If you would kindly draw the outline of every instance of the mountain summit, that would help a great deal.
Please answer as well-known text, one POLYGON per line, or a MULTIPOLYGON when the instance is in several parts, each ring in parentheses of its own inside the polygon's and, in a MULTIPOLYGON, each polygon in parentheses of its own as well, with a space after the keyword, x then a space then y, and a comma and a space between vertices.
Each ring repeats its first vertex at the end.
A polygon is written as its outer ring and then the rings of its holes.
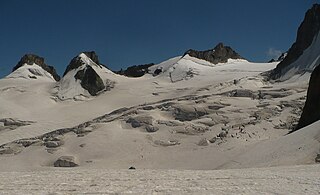
POLYGON ((283 81, 284 80, 289 78, 295 74, 299 73, 310 72, 320 63, 320 48, 320 39, 319 35, 320 29, 320 4, 314 4, 313 7, 306 12, 305 17, 298 29, 297 36, 296 40, 289 50, 287 55, 277 66, 271 73, 271 79, 278 79, 282 77, 283 81))
POLYGON ((90 96, 88 95, 94 96, 98 95, 101 91, 110 90, 113 86, 114 82, 106 78, 114 73, 106 68, 106 67, 99 63, 98 57, 94 51, 90 52, 83 52, 77 56, 73 58, 65 70, 64 75, 60 83, 58 95, 60 99, 66 99, 73 98, 77 96, 90 96))
POLYGON ((50 74, 54 79, 54 80, 58 81, 60 80, 60 76, 56 73, 56 71, 53 66, 50 66, 45 63, 44 58, 34 54, 25 54, 20 60, 16 66, 14 67, 12 72, 14 72, 18 69, 24 66, 30 66, 28 69, 31 75, 28 76, 31 78, 37 78, 37 76, 39 76, 44 75, 38 71, 35 70, 35 68, 31 68, 31 66, 37 65, 50 74))
POLYGON ((185 52, 184 56, 188 54, 189 56, 205 60, 214 64, 221 63, 225 63, 229 60, 227 59, 245 59, 242 57, 230 47, 228 46, 224 46, 224 44, 222 43, 220 43, 214 47, 214 49, 207 50, 203 51, 199 51, 191 49, 186 52, 185 52))

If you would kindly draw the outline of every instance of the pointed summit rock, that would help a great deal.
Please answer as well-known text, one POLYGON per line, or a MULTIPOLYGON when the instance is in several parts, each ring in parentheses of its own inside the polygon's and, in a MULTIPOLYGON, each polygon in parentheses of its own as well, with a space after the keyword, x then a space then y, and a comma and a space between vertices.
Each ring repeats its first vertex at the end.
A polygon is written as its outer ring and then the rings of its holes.
POLYGON ((199 51, 191 49, 187 51, 184 55, 186 55, 188 54, 189 56, 204 60, 208 61, 214 64, 221 63, 225 63, 229 60, 227 59, 245 59, 242 57, 230 47, 228 46, 224 46, 223 43, 220 43, 214 47, 214 49, 207 50, 203 51, 199 51))
POLYGON ((115 74, 109 70, 99 62, 99 58, 94 51, 90 52, 83 52, 78 55, 71 60, 64 73, 64 75, 60 83, 59 89, 58 96, 61 100, 67 99, 74 98, 78 96, 94 96, 98 95, 101 91, 107 91, 114 87, 114 82, 107 78, 115 74))
POLYGON ((50 66, 45 63, 44 58, 37 56, 39 55, 31 54, 25 54, 20 60, 16 66, 14 67, 12 72, 16 71, 18 69, 23 66, 28 65, 28 66, 37 65, 41 67, 44 70, 51 74, 53 78, 57 81, 61 80, 60 79, 60 77, 57 73, 53 66, 50 66))
MULTIPOLYGON (((310 72, 315 68, 314 64, 318 64, 318 57, 320 54, 319 46, 320 42, 319 36, 320 28, 320 4, 314 4, 313 7, 306 12, 305 17, 298 29, 296 41, 291 47, 288 52, 286 56, 277 66, 271 73, 271 79, 277 79, 283 76, 290 70, 291 74, 296 73, 310 72)), ((286 77, 293 76, 290 75, 286 77)))
POLYGON ((93 63, 91 63, 92 64, 94 63, 97 66, 101 66, 99 62, 99 61, 98 57, 94 51, 89 51, 91 52, 86 51, 88 52, 83 52, 79 55, 73 58, 67 67, 63 75, 64 76, 71 70, 76 69, 87 63, 89 63, 90 65, 90 62, 88 60, 84 60, 85 58, 89 58, 93 63), (85 57, 83 56, 80 55, 85 55, 85 57))

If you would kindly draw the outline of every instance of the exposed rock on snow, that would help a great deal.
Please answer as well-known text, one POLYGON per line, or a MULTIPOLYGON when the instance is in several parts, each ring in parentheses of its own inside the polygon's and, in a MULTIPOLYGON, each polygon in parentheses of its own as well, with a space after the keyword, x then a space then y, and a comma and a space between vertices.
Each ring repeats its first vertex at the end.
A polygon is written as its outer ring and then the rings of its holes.
POLYGON ((200 118, 201 117, 208 114, 208 113, 205 109, 200 107, 196 107, 184 105, 174 105, 174 109, 175 109, 174 113, 175 119, 183 122, 184 121, 189 121, 200 118))
POLYGON ((147 72, 148 74, 148 68, 154 65, 154 63, 148 63, 150 64, 137 65, 131 66, 124 70, 121 69, 120 71, 116 71, 117 74, 123 75, 129 77, 140 77, 146 74, 147 72))
POLYGON ((223 43, 220 43, 214 47, 214 49, 203 51, 191 50, 193 49, 188 50, 184 55, 188 54, 189 56, 204 60, 205 60, 214 64, 222 63, 226 63, 228 60, 229 59, 245 59, 242 57, 237 53, 230 47, 228 46, 224 46, 223 43))
POLYGON ((21 126, 29 125, 33 123, 32 121, 24 121, 16 119, 8 118, 2 118, 4 119, 0 119, 0 130, 4 130, 7 129, 12 130, 17 128, 21 126))
POLYGON ((104 84, 102 80, 99 76, 94 70, 91 66, 86 66, 85 69, 79 70, 74 77, 76 79, 81 81, 81 86, 85 89, 93 96, 97 95, 97 93, 101 91, 105 88, 104 84))
POLYGON ((29 72, 33 74, 34 75, 29 77, 32 78, 37 78, 37 76, 43 76, 41 72, 36 71, 36 69, 30 68, 34 65, 37 65, 50 74, 54 79, 54 80, 58 81, 60 80, 60 76, 57 73, 53 66, 51 66, 47 65, 44 61, 44 58, 38 56, 34 54, 25 54, 20 60, 17 65, 13 68, 13 72, 23 66, 30 66, 29 72))
POLYGON ((134 128, 140 127, 146 125, 152 125, 153 123, 153 118, 150 116, 135 116, 137 117, 132 117, 128 118, 126 122, 132 124, 130 125, 134 128))
POLYGON ((209 141, 205 138, 204 138, 200 139, 200 140, 197 145, 202 146, 208 146, 209 145, 209 141))
POLYGON ((309 86, 307 94, 307 98, 303 110, 301 117, 297 126, 297 130, 306 126, 318 120, 320 120, 320 100, 319 102, 320 96, 320 90, 319 86, 320 80, 320 66, 317 66, 313 72, 310 79, 309 86))

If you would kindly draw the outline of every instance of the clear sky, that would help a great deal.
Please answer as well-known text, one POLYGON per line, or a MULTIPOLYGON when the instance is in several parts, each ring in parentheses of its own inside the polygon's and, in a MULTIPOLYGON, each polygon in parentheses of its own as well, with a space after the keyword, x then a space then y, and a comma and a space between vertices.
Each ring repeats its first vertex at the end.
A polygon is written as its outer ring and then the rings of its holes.
POLYGON ((12 69, 24 54, 33 53, 44 57, 47 64, 54 66, 61 75, 72 58, 82 51, 96 51, 102 63, 115 70, 129 66, 148 63, 158 63, 169 58, 180 55, 190 48, 201 50, 213 48, 217 43, 222 42, 236 50, 239 54, 251 61, 263 62, 268 60, 289 48, 295 40, 297 29, 304 17, 305 12, 315 3, 319 3, 320 0, 172 0, 0 0, 0 20, 1 24, 0 33, 0 78, 10 73, 12 69))

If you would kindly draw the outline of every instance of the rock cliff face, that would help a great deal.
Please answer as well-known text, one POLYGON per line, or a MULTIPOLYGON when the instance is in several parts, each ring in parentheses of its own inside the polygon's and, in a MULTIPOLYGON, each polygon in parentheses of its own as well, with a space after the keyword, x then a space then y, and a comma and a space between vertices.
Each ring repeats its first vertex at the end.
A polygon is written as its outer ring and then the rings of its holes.
POLYGON ((188 50, 184 55, 186 55, 188 54, 189 56, 204 60, 208 61, 214 64, 221 63, 225 63, 229 60, 227 59, 245 59, 242 57, 230 47, 228 46, 224 46, 223 43, 219 43, 214 49, 203 51, 191 50, 193 49, 188 50))
MULTIPOLYGON (((298 29, 297 36, 295 43, 293 44, 289 50, 287 55, 277 66, 271 73, 271 78, 273 79, 277 79, 284 75, 288 71, 291 69, 291 65, 298 60, 298 59, 304 52, 315 40, 319 33, 320 29, 320 5, 314 3, 313 7, 306 12, 305 17, 298 29)), ((306 68, 309 64, 303 64, 299 65, 299 67, 294 67, 298 70, 301 70, 306 68)), ((313 55, 313 57, 309 55, 309 58, 316 58, 320 55, 313 55)))
POLYGON ((45 63, 44 58, 38 56, 34 54, 25 54, 20 60, 16 66, 14 67, 12 72, 13 72, 19 68, 25 65, 31 65, 35 64, 39 66, 52 75, 55 80, 58 81, 60 80, 60 76, 57 73, 53 66, 50 66, 45 63))
POLYGON ((301 117, 297 126, 296 129, 297 130, 306 126, 318 120, 320 120, 320 66, 317 66, 314 70, 312 74, 309 82, 309 86, 307 94, 307 98, 303 110, 301 117))
POLYGON ((79 79, 81 82, 81 86, 85 89, 93 96, 97 95, 98 93, 99 92, 105 89, 105 86, 102 79, 100 77, 91 66, 86 66, 86 68, 78 71, 74 77, 76 78, 74 79, 79 79))

